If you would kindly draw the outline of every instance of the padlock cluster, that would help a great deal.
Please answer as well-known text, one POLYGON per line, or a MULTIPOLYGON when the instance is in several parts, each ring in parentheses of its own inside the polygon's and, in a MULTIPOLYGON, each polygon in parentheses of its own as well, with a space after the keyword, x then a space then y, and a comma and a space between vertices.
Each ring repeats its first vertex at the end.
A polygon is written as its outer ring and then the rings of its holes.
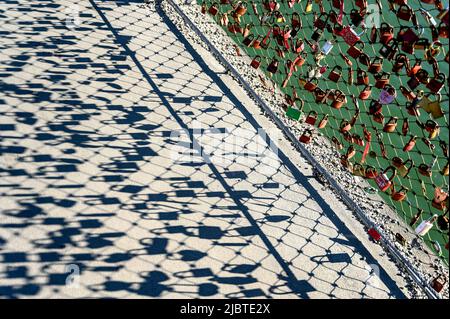
POLYGON ((251 58, 250 65, 273 79, 285 94, 285 114, 293 123, 304 122, 310 126, 298 137, 302 143, 311 143, 316 129, 321 130, 341 153, 340 161, 345 168, 376 186, 382 196, 413 226, 417 223, 431 221, 437 213, 442 221, 421 234, 429 243, 436 242, 446 247, 440 251, 448 260, 448 211, 449 207, 448 182, 449 171, 448 154, 448 97, 449 93, 448 72, 449 64, 448 41, 449 13, 448 5, 440 0, 377 0, 370 4, 365 0, 237 0, 199 1, 203 13, 209 13, 251 58))

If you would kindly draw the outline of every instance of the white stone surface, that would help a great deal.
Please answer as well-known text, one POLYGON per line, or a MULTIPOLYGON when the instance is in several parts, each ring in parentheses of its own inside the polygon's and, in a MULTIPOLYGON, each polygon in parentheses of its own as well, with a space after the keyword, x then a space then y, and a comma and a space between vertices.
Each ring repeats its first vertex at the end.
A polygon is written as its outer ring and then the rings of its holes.
POLYGON ((206 51, 182 38, 162 12, 127 1, 88 1, 80 3, 81 25, 71 30, 64 27, 67 1, 40 1, 43 8, 20 11, 18 4, 5 4, 5 26, 26 20, 30 27, 44 27, 34 32, 23 26, 1 40, 1 60, 10 63, 1 69, 2 80, 0 124, 15 124, 14 130, 2 130, 0 241, 0 295, 4 297, 33 297, 42 298, 81 297, 224 298, 236 296, 286 298, 376 298, 402 297, 407 283, 379 246, 369 240, 363 228, 336 198, 314 178, 312 170, 238 85, 206 51), (175 156, 177 150, 185 151, 193 140, 212 155, 175 156), (66 285, 70 264, 81 270, 76 286, 66 285), (265 150, 268 145, 257 132, 261 126, 280 151, 265 150), (222 129, 230 134, 199 134, 195 129, 222 129), (172 134, 186 128, 194 132, 178 138, 172 134), (379 279, 371 274, 372 267, 380 271, 379 279), (53 40, 56 47, 44 48, 53 40), (15 146, 18 154, 10 153, 15 146))

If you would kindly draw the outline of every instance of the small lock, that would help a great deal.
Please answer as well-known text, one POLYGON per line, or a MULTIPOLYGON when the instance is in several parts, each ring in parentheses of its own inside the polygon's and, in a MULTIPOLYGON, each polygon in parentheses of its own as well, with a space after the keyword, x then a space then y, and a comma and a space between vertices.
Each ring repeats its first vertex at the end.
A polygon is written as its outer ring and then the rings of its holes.
POLYGON ((389 166, 382 172, 384 173, 379 174, 375 177, 375 181, 377 185, 382 192, 384 192, 388 190, 392 184, 392 181, 396 175, 396 170, 393 166, 389 166), (391 171, 391 175, 390 177, 386 176, 388 171, 391 171))
POLYGON ((358 27, 364 19, 364 18, 361 14, 359 10, 355 9, 352 9, 350 13, 350 19, 352 23, 355 27, 358 27))
POLYGON ((380 24, 380 41, 382 44, 386 44, 390 42, 394 37, 394 28, 390 25, 384 22, 380 24))
POLYGON ((319 29, 316 29, 312 35, 311 38, 313 41, 318 42, 323 35, 323 30, 319 29))
POLYGON ((303 143, 308 144, 311 142, 312 136, 312 131, 308 129, 306 130, 305 130, 301 136, 300 135, 299 141, 303 143))
POLYGON ((384 59, 380 57, 375 57, 371 64, 370 65, 368 69, 368 73, 369 72, 373 74, 379 73, 382 69, 383 67, 383 63, 384 59))
POLYGON ((258 69, 261 63, 261 56, 257 55, 258 56, 255 56, 251 62, 251 64, 250 64, 254 69, 258 69))
POLYGON ((267 71, 272 74, 275 74, 277 72, 279 63, 277 59, 276 61, 275 57, 268 66, 267 71))
POLYGON ((375 87, 379 89, 383 89, 390 81, 390 73, 386 72, 381 72, 383 73, 376 74, 375 77, 376 80, 375 87))
POLYGON ((379 51, 380 55, 385 58, 389 60, 392 60, 398 50, 398 40, 397 40, 393 38, 390 41, 383 45, 379 51))
POLYGON ((342 67, 338 65, 336 65, 331 71, 328 77, 330 80, 337 83, 341 77, 342 75, 342 67))
POLYGON ((328 55, 330 53, 334 46, 334 42, 332 41, 327 41, 323 46, 321 50, 321 51, 324 55, 328 55))
POLYGON ((406 21, 410 21, 413 15, 413 11, 411 7, 406 4, 402 4, 398 9, 397 14, 396 14, 398 18, 403 20, 406 21))
POLYGON ((363 50, 365 46, 364 42, 360 41, 357 41, 356 43, 347 50, 347 54, 356 59, 363 53, 363 50))
POLYGON ((318 113, 316 111, 312 110, 313 111, 310 111, 305 121, 305 123, 309 124, 313 126, 314 126, 316 122, 318 117, 318 113))

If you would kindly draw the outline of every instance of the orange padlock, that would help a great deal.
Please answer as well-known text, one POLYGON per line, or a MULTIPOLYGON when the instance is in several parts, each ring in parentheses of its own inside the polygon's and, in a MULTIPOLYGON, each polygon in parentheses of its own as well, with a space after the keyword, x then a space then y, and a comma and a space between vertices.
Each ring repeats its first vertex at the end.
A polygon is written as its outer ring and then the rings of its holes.
POLYGON ((394 132, 397 126, 398 118, 396 117, 391 117, 387 123, 385 125, 383 129, 384 132, 386 132, 390 133, 394 132))
POLYGON ((391 197, 394 201, 398 201, 398 202, 406 200, 407 194, 409 190, 403 186, 401 186, 401 188, 397 191, 395 191, 393 187, 391 197))
POLYGON ((411 151, 414 147, 416 143, 417 136, 413 136, 404 147, 403 150, 403 151, 407 152, 411 151))
POLYGON ((327 126, 328 120, 329 115, 327 114, 325 114, 321 120, 318 125, 318 128, 321 129, 325 128, 327 126))

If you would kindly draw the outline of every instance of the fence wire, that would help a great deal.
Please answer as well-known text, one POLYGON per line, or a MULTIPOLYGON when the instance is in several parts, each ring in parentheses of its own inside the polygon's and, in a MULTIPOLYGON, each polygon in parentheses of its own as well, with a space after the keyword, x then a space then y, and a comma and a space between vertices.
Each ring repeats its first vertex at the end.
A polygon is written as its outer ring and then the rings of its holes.
POLYGON ((401 1, 345 1, 342 8, 341 1, 261 0, 249 1, 198 1, 204 12, 212 15, 215 19, 252 59, 253 64, 273 79, 286 95, 288 117, 298 118, 298 113, 293 108, 302 109, 303 117, 299 120, 312 123, 341 147, 342 161, 353 173, 367 177, 375 170, 379 177, 383 171, 392 166, 396 174, 392 180, 392 185, 382 191, 374 178, 367 178, 386 201, 413 229, 436 214, 440 219, 422 239, 448 264, 448 224, 443 217, 448 216, 448 106, 449 96, 448 73, 448 3, 433 1, 410 1, 407 5, 400 5, 401 1), (361 93, 367 87, 362 82, 366 75, 371 93, 367 99, 362 99, 361 93), (339 100, 340 91, 345 98, 340 108, 333 107, 339 100), (317 85, 312 93, 305 89, 305 83, 317 85), (306 60, 302 66, 291 67, 300 60, 300 56, 306 60), (350 40, 356 37, 362 42, 352 46, 350 40), (387 43, 389 36, 399 40, 397 49, 393 40, 387 43), (418 84, 413 83, 416 77, 424 80, 418 84), (409 60, 409 68, 400 64, 409 60), (338 23, 341 15, 343 24, 338 23), (376 61, 381 62, 377 69, 376 61))

